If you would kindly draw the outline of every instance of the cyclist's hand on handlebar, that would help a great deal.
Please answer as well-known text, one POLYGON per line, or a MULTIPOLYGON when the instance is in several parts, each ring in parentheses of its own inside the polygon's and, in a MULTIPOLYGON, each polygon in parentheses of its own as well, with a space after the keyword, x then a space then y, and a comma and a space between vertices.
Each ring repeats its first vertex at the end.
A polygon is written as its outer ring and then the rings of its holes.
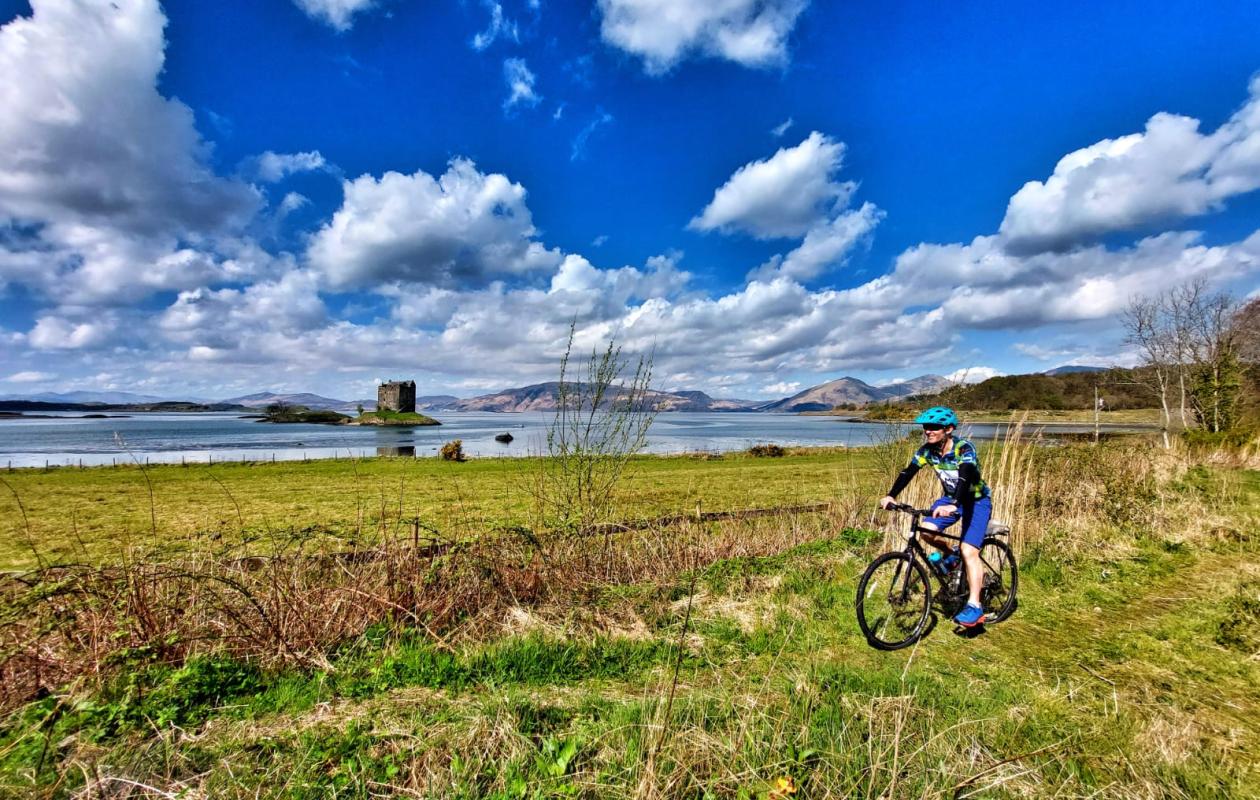
POLYGON ((895 500, 892 496, 884 496, 879 502, 880 507, 885 510, 888 510, 897 504, 895 500))
POLYGON ((933 517, 942 517, 951 516, 957 513, 958 509, 956 505, 946 504, 933 509, 932 514, 933 517))

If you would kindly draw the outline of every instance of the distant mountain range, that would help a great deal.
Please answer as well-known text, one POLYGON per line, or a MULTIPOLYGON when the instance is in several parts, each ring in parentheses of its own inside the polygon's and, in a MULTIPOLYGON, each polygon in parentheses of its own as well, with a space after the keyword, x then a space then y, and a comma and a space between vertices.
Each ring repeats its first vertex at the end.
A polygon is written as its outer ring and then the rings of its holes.
POLYGON ((304 406, 313 410, 331 410, 343 413, 356 413, 357 406, 361 404, 366 410, 375 410, 376 400, 348 401, 330 398, 311 393, 293 393, 281 394, 269 392, 260 392, 223 400, 222 403, 240 405, 250 408, 263 409, 270 405, 281 404, 291 406, 304 406))
POLYGON ((142 404, 162 402, 170 399, 156 396, 119 392, 74 391, 63 393, 43 392, 37 393, 0 395, 0 401, 29 401, 50 403, 97 404, 142 404))
POLYGON ((752 410, 789 413, 812 411, 825 411, 839 405, 862 405, 874 402, 898 399, 912 395, 938 392, 951 385, 951 381, 940 375, 925 375, 916 378, 879 387, 873 386, 853 377, 843 377, 805 390, 787 398, 757 406, 752 410))
MULTIPOLYGON (((560 383, 556 382, 547 382, 523 387, 507 389, 495 393, 458 401, 451 406, 451 410, 466 411, 520 412, 525 411, 554 411, 558 407, 560 383)), ((658 411, 752 411, 759 401, 716 399, 701 391, 681 391, 675 392, 649 391, 644 400, 658 411)), ((614 402, 621 397, 621 393, 613 392, 608 401, 614 402)))
POLYGON ((452 395, 433 395, 429 396, 419 396, 416 400, 417 411, 433 411, 450 410, 454 409, 461 399, 452 395))
MULTIPOLYGON (((942 376, 929 374, 883 386, 874 386, 854 377, 844 377, 811 387, 786 398, 770 401, 715 398, 701 391, 682 390, 649 392, 648 399, 659 411, 712 412, 716 411, 797 413, 808 411, 825 411, 839 405, 859 405, 939 392, 951 385, 951 381, 942 376)), ((554 411, 557 406, 559 382, 545 382, 462 399, 451 395, 432 395, 417 397, 417 410, 424 412, 457 411, 516 412, 529 411, 554 411)), ((261 392, 218 401, 216 405, 261 409, 276 403, 353 414, 359 405, 368 410, 375 410, 376 399, 342 400, 311 393, 284 393, 261 392)), ((122 392, 73 391, 69 392, 0 396, 0 401, 35 401, 52 404, 84 404, 139 405, 165 402, 168 398, 122 392)), ((1103 372, 1108 368, 1080 365, 1066 365, 1040 373, 1052 376, 1083 372, 1103 372)))
MULTIPOLYGON (((811 388, 785 399, 770 402, 751 400, 715 398, 701 391, 653 391, 648 393, 646 400, 659 411, 706 412, 750 412, 754 411, 792 413, 803 411, 826 410, 841 404, 861 404, 939 391, 949 385, 949 381, 941 376, 927 375, 877 388, 855 378, 846 377, 811 388)), ((454 402, 444 399, 443 406, 446 410, 508 412, 537 411, 553 411, 557 408, 559 382, 546 382, 497 392, 454 402)), ((425 410, 440 410, 433 406, 425 410)))

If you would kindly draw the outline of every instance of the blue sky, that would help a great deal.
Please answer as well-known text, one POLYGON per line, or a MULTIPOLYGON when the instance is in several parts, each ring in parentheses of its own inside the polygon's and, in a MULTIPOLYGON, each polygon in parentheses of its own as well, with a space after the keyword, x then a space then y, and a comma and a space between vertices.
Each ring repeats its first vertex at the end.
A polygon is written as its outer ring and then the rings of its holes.
POLYGON ((92 388, 211 398, 267 389, 363 398, 380 378, 414 377, 422 393, 470 394, 554 378, 571 321, 583 351, 613 338, 631 352, 654 350, 657 385, 737 397, 776 397, 847 374, 878 383, 925 373, 983 376, 1081 364, 1132 364, 1117 317, 1130 298, 1198 277, 1245 298, 1260 286, 1260 7, 1253 3, 1150 4, 842 4, 803 0, 594 0, 288 0, 159 4, 151 0, 0 2, 0 73, 23 76, 0 90, 0 394, 92 388))

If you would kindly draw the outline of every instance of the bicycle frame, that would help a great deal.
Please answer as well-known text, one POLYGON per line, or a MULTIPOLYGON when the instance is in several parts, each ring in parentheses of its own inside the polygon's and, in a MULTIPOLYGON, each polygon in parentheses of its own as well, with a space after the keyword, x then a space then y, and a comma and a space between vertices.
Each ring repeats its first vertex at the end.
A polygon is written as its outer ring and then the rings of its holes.
POLYGON ((934 537, 958 542, 962 542, 962 536, 953 535, 933 528, 927 528, 919 524, 922 518, 931 514, 929 509, 917 509, 911 506, 903 504, 890 505, 889 510, 898 510, 911 514, 911 519, 908 537, 904 552, 921 561, 925 566, 927 573, 936 579, 939 591, 932 594, 938 594, 941 590, 948 596, 949 587, 946 581, 947 575, 942 575, 933 567, 931 562, 928 558, 928 553, 924 546, 919 540, 918 533, 926 533, 934 537))

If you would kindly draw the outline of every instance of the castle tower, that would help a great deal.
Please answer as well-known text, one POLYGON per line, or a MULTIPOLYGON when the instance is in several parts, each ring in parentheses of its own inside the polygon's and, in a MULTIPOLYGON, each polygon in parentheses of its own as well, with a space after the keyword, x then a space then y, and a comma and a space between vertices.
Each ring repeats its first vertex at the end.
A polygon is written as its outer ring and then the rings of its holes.
POLYGON ((382 411, 386 410, 403 413, 415 413, 416 391, 414 381, 389 381, 378 386, 377 409, 382 411))

